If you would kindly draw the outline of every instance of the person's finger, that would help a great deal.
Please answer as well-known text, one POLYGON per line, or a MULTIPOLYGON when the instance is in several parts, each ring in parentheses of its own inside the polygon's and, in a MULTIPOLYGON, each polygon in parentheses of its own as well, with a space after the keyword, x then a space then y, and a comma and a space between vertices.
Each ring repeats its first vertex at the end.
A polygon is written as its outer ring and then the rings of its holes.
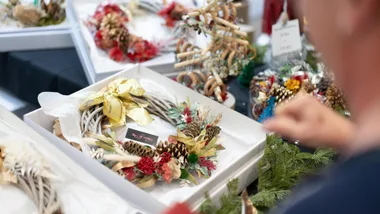
POLYGON ((299 130, 299 124, 293 119, 289 117, 278 117, 270 119, 269 119, 263 123, 264 129, 271 132, 290 138, 296 138, 300 135, 299 130))
POLYGON ((309 97, 305 95, 301 95, 303 96, 297 96, 291 100, 287 103, 285 103, 279 106, 275 109, 275 114, 278 115, 298 115, 303 112, 302 111, 304 107, 305 106, 310 102, 309 97))

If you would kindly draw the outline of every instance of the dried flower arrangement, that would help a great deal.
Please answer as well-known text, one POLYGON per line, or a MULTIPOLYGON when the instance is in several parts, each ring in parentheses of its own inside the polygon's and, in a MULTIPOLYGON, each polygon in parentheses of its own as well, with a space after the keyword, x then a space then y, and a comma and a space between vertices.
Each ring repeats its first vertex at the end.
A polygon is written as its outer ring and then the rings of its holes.
POLYGON ((8 4, 0 5, 0 14, 2 18, 1 22, 5 23, 9 21, 17 21, 20 26, 25 27, 45 26, 52 25, 56 25, 61 23, 65 20, 66 16, 65 9, 63 6, 65 0, 50 0, 48 4, 45 3, 45 0, 41 0, 40 5, 26 5, 22 4, 20 0, 9 0, 8 4))
POLYGON ((333 82, 333 78, 329 71, 325 68, 323 64, 318 64, 318 70, 314 72, 307 63, 301 61, 297 61, 282 67, 279 72, 276 72, 268 70, 253 77, 250 88, 253 105, 252 112, 254 118, 260 122, 272 116, 274 107, 292 98, 298 93, 304 93, 311 94, 330 107, 335 110, 344 113, 348 110, 342 93, 333 82))
POLYGON ((186 67, 186 71, 180 73, 177 80, 188 85, 207 96, 215 97, 219 102, 223 102, 226 98, 226 87, 222 80, 230 76, 237 76, 243 67, 250 62, 248 55, 251 53, 255 58, 255 50, 250 45, 246 38, 247 34, 241 31, 237 24, 238 22, 236 8, 242 5, 231 1, 217 0, 207 0, 207 4, 202 8, 194 10, 183 17, 185 23, 184 28, 191 29, 199 34, 203 33, 206 37, 210 36, 208 46, 202 49, 189 43, 187 37, 178 41, 176 52, 176 56, 178 63, 173 67, 180 68, 186 67), (183 81, 183 76, 189 76, 191 80, 190 84, 183 81), (202 78, 194 78, 199 75, 202 78), (202 77, 207 76, 209 79, 202 77))
POLYGON ((59 214, 63 213, 60 200, 57 191, 51 184, 51 180, 57 178, 51 172, 47 163, 35 149, 29 144, 23 140, 16 141, 9 139, 0 141, 0 185, 13 185, 24 191, 34 202, 38 210, 38 214, 59 214))
POLYGON ((182 31, 178 30, 179 26, 176 22, 181 14, 185 14, 187 10, 184 6, 178 3, 172 3, 170 6, 166 7, 162 4, 146 0, 137 1, 131 0, 127 5, 119 4, 103 4, 98 6, 93 16, 86 21, 86 25, 93 35, 97 47, 105 51, 107 51, 111 59, 118 62, 123 62, 127 60, 134 62, 143 62, 168 52, 172 52, 178 37, 182 34, 182 31), (133 23, 134 19, 133 16, 143 16, 145 12, 156 14, 160 17, 165 18, 167 27, 172 28, 172 38, 166 38, 165 41, 148 41, 139 36, 132 34, 126 26, 126 23, 133 23))
MULTIPOLYGON (((83 101, 81 107, 81 131, 83 138, 84 146, 77 143, 70 144, 88 154, 93 158, 142 188, 152 187, 157 181, 164 181, 170 184, 174 179, 183 184, 191 182, 197 184, 197 179, 193 176, 208 178, 217 165, 217 151, 224 149, 222 145, 217 143, 221 129, 218 124, 222 116, 212 117, 209 108, 196 104, 190 105, 189 101, 176 105, 170 101, 147 95, 144 90, 135 79, 118 79, 109 83, 107 87, 91 95, 83 101), (177 132, 155 145, 149 145, 126 139, 120 141, 116 140, 115 130, 119 127, 125 127, 127 118, 132 120, 142 127, 151 123, 153 119, 150 115, 156 115, 157 119, 161 118, 177 128, 177 132)), ((55 134, 63 138, 59 125, 59 120, 54 126, 55 134)))

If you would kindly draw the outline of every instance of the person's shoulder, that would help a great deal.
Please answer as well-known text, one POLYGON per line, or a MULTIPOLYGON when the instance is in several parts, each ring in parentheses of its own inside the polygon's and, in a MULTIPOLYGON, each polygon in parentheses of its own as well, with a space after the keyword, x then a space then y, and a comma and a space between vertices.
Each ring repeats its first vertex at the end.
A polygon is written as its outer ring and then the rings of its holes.
POLYGON ((356 213, 376 214, 380 213, 380 204, 377 200, 380 190, 380 185, 378 185, 380 180, 380 150, 373 150, 356 156, 335 165, 322 176, 318 179, 310 180, 295 192, 292 199, 283 204, 276 213, 297 214, 305 213, 312 214, 322 213, 327 214, 358 214, 356 213))

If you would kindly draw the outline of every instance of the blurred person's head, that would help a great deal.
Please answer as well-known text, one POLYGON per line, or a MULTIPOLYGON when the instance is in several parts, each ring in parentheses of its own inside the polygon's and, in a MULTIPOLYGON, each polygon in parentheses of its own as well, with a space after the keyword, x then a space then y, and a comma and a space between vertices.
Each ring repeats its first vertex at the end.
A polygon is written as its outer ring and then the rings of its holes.
POLYGON ((356 111, 365 107, 365 101, 370 101, 375 95, 380 94, 380 0, 295 0, 308 21, 309 36, 318 50, 322 53, 323 60, 333 71, 336 77, 337 82, 343 89, 347 96, 350 106, 356 111))

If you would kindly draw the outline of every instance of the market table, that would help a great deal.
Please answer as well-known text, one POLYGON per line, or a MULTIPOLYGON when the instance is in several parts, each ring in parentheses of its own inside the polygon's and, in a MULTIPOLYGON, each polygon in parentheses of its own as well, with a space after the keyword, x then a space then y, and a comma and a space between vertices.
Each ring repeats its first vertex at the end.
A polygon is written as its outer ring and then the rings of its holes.
POLYGON ((69 49, 50 50, 38 51, 10 52, 11 53, 0 53, 0 86, 10 91, 19 98, 36 106, 38 106, 37 95, 43 91, 55 91, 64 94, 70 94, 83 88, 89 86, 77 55, 75 49, 71 48, 69 49))

